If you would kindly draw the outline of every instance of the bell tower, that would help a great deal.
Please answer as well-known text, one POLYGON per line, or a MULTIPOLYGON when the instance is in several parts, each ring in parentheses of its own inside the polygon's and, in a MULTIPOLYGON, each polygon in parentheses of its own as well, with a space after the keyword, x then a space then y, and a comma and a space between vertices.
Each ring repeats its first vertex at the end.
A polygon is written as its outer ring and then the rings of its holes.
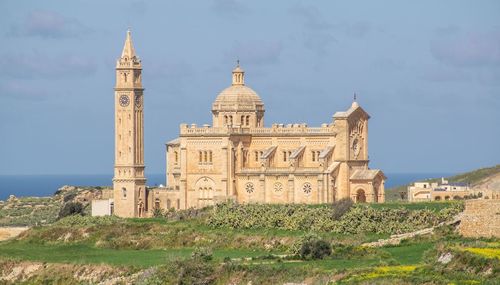
POLYGON ((115 103, 115 160, 113 184, 114 194, 114 214, 121 217, 139 217, 144 216, 147 209, 146 198, 146 181, 144 173, 144 143, 143 102, 143 91, 141 74, 142 70, 141 61, 136 55, 132 42, 130 29, 128 30, 123 50, 121 56, 117 61, 116 68, 115 103))

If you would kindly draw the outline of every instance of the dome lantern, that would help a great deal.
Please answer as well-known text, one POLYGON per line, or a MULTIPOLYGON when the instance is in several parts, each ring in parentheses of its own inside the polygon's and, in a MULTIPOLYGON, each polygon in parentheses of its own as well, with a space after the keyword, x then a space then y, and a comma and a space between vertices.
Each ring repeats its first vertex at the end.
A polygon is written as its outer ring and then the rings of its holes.
POLYGON ((232 72, 232 85, 221 91, 215 100, 212 105, 213 123, 213 127, 230 126, 253 127, 262 127, 264 123, 263 119, 265 110, 264 109, 264 105, 258 94, 252 89, 244 84, 244 71, 240 66, 238 61, 236 66, 232 72))
POLYGON ((240 68, 239 60, 237 60, 237 65, 235 69, 233 69, 232 74, 232 85, 244 85, 244 70, 240 68))

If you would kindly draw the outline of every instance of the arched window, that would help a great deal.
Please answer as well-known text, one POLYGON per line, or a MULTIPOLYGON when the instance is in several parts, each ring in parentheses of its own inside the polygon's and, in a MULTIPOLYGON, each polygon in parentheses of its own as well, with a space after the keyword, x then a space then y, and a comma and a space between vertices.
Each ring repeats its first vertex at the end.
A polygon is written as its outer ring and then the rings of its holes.
POLYGON ((259 152, 257 151, 255 151, 255 160, 256 162, 259 161, 259 152))
POLYGON ((124 187, 122 187, 122 198, 126 198, 127 196, 127 189, 124 187))
POLYGON ((127 82, 127 73, 123 73, 124 81, 125 82, 127 82))
POLYGON ((244 125, 245 123, 245 116, 242 115, 241 118, 241 125, 244 125))
POLYGON ((245 122, 248 127, 250 124, 250 116, 247 115, 246 118, 246 122, 245 122))
POLYGON ((213 159, 212 151, 209 151, 209 162, 212 163, 212 157, 213 159))
POLYGON ((201 164, 202 160, 202 151, 199 151, 199 161, 201 164))
POLYGON ((156 209, 160 209, 160 200, 161 199, 157 198, 155 200, 155 207, 156 209))
POLYGON ((316 152, 314 151, 312 151, 312 160, 313 162, 316 161, 316 152))
POLYGON ((174 155, 175 162, 177 165, 178 161, 178 152, 176 151, 175 150, 174 155))
POLYGON ((227 125, 228 123, 228 117, 226 114, 224 117, 224 125, 227 125))
POLYGON ((204 162, 205 162, 209 161, 207 159, 207 151, 204 151, 204 162))

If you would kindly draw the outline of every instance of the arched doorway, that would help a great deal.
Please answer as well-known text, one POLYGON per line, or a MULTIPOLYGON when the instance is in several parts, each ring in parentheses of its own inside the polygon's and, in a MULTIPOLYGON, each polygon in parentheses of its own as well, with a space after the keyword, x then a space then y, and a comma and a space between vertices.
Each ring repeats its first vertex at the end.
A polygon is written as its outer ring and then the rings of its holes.
POLYGON ((356 193, 356 202, 359 203, 364 203, 366 202, 366 198, 365 191, 361 189, 358 189, 356 193))
POLYGON ((435 201, 440 201, 441 199, 441 197, 440 196, 436 196, 435 199, 435 201))
POLYGON ((207 177, 202 177, 196 182, 195 187, 195 191, 197 191, 198 197, 198 207, 203 207, 207 206, 212 205, 214 204, 213 199, 215 188, 215 183, 211 178, 207 177))

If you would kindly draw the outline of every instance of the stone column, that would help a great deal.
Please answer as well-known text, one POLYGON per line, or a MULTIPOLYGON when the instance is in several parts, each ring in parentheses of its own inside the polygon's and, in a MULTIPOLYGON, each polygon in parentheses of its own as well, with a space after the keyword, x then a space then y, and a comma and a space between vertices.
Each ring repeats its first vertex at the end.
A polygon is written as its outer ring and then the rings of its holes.
POLYGON ((288 193, 287 197, 288 203, 295 203, 295 195, 294 191, 295 191, 294 175, 292 174, 290 174, 288 180, 288 187, 287 191, 288 193))

